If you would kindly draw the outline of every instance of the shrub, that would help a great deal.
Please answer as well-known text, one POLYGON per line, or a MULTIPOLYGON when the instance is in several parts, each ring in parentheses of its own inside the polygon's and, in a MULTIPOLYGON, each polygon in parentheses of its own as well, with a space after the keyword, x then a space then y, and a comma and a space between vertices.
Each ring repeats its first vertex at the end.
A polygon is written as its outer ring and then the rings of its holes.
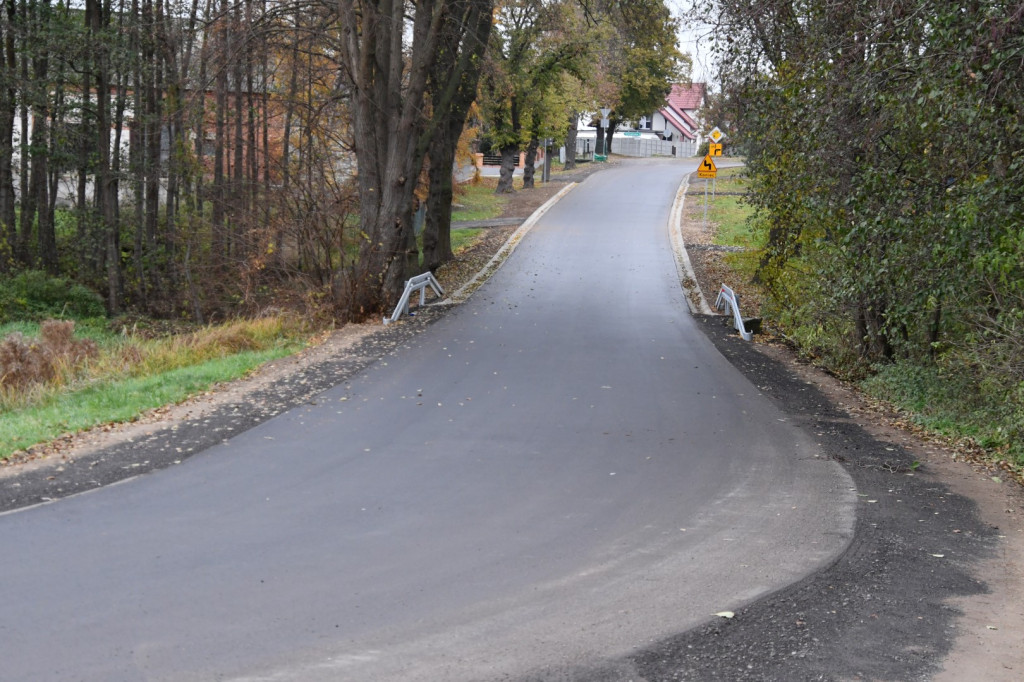
POLYGON ((42 271, 26 271, 8 279, 0 280, 0 323, 19 321, 37 321, 49 318, 92 318, 105 316, 104 302, 97 293, 84 286, 64 278, 51 276, 42 271))
POLYGON ((32 385, 53 381, 59 374, 72 372, 86 360, 98 355, 98 348, 92 340, 74 338, 74 321, 47 320, 40 326, 40 339, 32 339, 16 331, 0 341, 0 389, 17 392, 32 385))

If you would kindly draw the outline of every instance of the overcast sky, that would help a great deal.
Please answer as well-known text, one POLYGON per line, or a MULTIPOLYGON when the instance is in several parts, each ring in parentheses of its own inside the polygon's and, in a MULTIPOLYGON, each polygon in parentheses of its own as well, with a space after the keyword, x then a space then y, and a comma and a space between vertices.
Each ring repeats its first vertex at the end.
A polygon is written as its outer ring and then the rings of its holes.
POLYGON ((676 16, 680 18, 681 26, 679 33, 680 49, 691 56, 693 60, 692 81, 697 82, 708 82, 712 77, 714 70, 710 60, 710 49, 712 38, 710 26, 695 21, 686 15, 692 3, 691 0, 667 0, 668 5, 676 16))

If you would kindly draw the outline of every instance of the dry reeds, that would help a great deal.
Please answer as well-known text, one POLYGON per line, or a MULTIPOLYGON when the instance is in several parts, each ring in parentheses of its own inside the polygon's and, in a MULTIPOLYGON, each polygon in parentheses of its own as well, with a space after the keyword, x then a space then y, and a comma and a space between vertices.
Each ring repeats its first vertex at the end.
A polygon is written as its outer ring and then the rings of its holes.
POLYGON ((0 341, 0 389, 6 393, 23 391, 33 385, 51 382, 71 375, 89 359, 96 357, 98 350, 96 344, 91 339, 74 339, 74 321, 47 320, 41 324, 39 339, 30 338, 17 331, 0 341))
POLYGON ((156 375, 242 353, 266 350, 282 343, 291 343, 305 336, 307 331, 301 319, 282 314, 258 319, 238 320, 188 333, 154 338, 143 338, 133 334, 112 335, 101 350, 93 340, 74 338, 74 322, 50 320, 41 325, 38 338, 28 337, 18 331, 0 341, 0 410, 8 410, 45 402, 56 394, 97 382, 156 375))

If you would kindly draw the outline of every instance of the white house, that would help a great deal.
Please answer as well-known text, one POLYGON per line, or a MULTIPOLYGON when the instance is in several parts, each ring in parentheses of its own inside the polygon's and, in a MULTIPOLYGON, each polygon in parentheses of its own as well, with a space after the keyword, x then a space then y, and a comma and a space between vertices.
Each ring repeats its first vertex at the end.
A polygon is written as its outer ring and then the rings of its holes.
MULTIPOLYGON (((613 149, 616 153, 633 156, 668 155, 679 157, 695 156, 702 140, 699 133, 700 123, 699 110, 704 106, 706 94, 706 83, 673 84, 664 106, 648 116, 641 116, 634 131, 624 127, 617 129, 613 141, 613 149)), ((593 151, 595 129, 585 123, 587 116, 580 120, 577 148, 578 153, 593 151)))
POLYGON ((705 103, 706 91, 706 83, 694 83, 690 84, 674 84, 668 96, 666 105, 652 114, 651 118, 643 117, 640 128, 661 134, 664 139, 676 142, 684 146, 692 148, 691 155, 695 153, 701 142, 699 131, 699 111, 705 103))

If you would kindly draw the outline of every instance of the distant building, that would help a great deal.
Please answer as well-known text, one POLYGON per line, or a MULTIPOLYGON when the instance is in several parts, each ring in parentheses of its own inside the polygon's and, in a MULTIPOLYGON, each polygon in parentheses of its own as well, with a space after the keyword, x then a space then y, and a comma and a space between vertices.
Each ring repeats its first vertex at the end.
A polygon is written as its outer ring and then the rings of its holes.
POLYGON ((647 130, 658 134, 665 140, 675 141, 693 149, 695 153, 701 142, 699 131, 699 110, 705 105, 706 91, 706 83, 674 84, 667 98, 666 105, 648 117, 641 117, 640 130, 647 130))
MULTIPOLYGON (((623 122, 616 129, 612 143, 612 153, 630 156, 670 156, 680 158, 695 156, 701 143, 699 110, 705 105, 706 83, 673 84, 664 106, 651 114, 639 118, 634 129, 631 122, 623 122)), ((577 155, 590 156, 595 148, 596 129, 593 125, 599 117, 593 113, 586 113, 578 119, 577 155)))

